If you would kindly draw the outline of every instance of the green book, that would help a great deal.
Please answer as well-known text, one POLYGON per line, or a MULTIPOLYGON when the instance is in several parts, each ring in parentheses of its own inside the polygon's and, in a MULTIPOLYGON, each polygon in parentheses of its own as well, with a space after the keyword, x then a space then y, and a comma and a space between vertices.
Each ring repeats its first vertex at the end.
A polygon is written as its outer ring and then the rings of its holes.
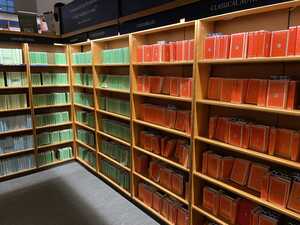
POLYGON ((42 85, 42 83, 41 74, 39 73, 32 73, 32 85, 34 86, 38 86, 42 85))

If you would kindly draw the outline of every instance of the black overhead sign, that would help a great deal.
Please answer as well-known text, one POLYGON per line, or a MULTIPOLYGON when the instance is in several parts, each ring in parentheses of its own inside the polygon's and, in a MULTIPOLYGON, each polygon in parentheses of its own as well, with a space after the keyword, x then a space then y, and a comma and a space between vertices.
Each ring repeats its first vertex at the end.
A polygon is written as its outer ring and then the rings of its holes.
POLYGON ((113 20, 118 18, 119 7, 118 4, 118 0, 76 0, 66 5, 62 9, 62 27, 63 33, 66 33, 75 31, 95 25, 108 21, 113 20))

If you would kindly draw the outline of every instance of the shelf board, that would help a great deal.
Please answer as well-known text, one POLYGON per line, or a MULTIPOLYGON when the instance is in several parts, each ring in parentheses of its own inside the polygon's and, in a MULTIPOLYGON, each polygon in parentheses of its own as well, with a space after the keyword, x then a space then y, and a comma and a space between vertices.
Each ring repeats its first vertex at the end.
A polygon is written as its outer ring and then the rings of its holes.
POLYGON ((90 64, 72 64, 72 67, 91 67, 94 65, 90 64))
POLYGON ((124 170, 128 171, 129 172, 132 170, 126 166, 125 166, 109 156, 108 156, 101 152, 98 152, 99 155, 109 161, 113 163, 124 170))
POLYGON ((73 87, 78 88, 87 89, 89 89, 93 90, 93 86, 82 85, 78 84, 74 84, 73 87))
POLYGON ((175 167, 184 171, 188 172, 191 171, 187 168, 178 163, 175 162, 164 157, 151 152, 139 147, 135 146, 134 145, 134 149, 136 149, 138 151, 143 152, 143 153, 153 157, 154 158, 155 158, 162 161, 167 163, 175 167))
POLYGON ((96 169, 83 160, 79 157, 77 157, 77 160, 85 166, 92 170, 92 171, 96 172, 96 169))
POLYGON ((219 147, 227 149, 231 151, 237 152, 241 154, 244 154, 267 161, 278 164, 288 167, 296 169, 300 169, 300 163, 289 160, 282 158, 266 154, 254 151, 255 150, 246 149, 235 146, 230 145, 219 141, 203 137, 195 137, 195 139, 205 143, 213 145, 219 147))
POLYGON ((24 90, 29 89, 29 86, 7 86, 5 87, 0 87, 0 91, 15 90, 24 90))
POLYGON ((100 135, 104 136, 117 142, 130 147, 131 145, 131 144, 119 138, 115 137, 111 135, 101 131, 97 131, 100 135))
POLYGON ((76 142, 83 147, 87 148, 92 151, 96 152, 96 149, 81 141, 77 139, 76 142))
POLYGON ((202 59, 198 61, 198 63, 203 64, 230 64, 249 63, 266 63, 285 62, 295 62, 300 61, 300 56, 285 56, 281 57, 266 57, 248 58, 237 58, 219 59, 202 59))
POLYGON ((100 173, 97 174, 101 175, 99 176, 111 184, 116 188, 122 192, 123 193, 130 197, 131 197, 131 193, 120 186, 114 181, 113 180, 109 178, 105 175, 100 172, 100 173))
POLYGON ((128 121, 130 121, 130 117, 125 116, 120 114, 110 112, 103 110, 97 110, 97 112, 101 112, 100 113, 114 117, 128 121))
POLYGON ((76 103, 74 103, 74 106, 89 110, 94 111, 95 109, 95 108, 88 106, 76 103))
POLYGON ((74 142, 70 140, 71 141, 67 141, 51 144, 39 146, 37 147, 39 151, 40 150, 54 147, 58 147, 63 146, 68 144, 72 144, 74 142))
POLYGON ((34 109, 41 109, 56 108, 65 107, 69 107, 72 105, 70 104, 55 104, 57 105, 52 105, 38 106, 34 106, 34 109))
POLYGON ((111 88, 98 88, 100 87, 96 88, 97 90, 104 91, 114 92, 119 93, 130 94, 130 90, 115 89, 111 88))
POLYGON ((232 225, 230 224, 225 222, 215 216, 211 214, 205 210, 197 206, 193 205, 193 209, 202 215, 203 215, 213 221, 221 225, 232 225))
POLYGON ((26 67, 26 64, 19 64, 11 65, 13 64, 9 65, 5 64, 0 64, 0 67, 9 68, 13 68, 26 67))
POLYGON ((66 64, 30 64, 31 67, 43 67, 48 68, 49 67, 53 68, 57 67, 61 67, 64 68, 69 66, 66 64))
POLYGON ((178 62, 151 62, 133 63, 134 66, 168 66, 185 65, 193 65, 194 61, 182 61, 178 62))
POLYGON ((191 104, 192 100, 191 98, 186 98, 173 96, 160 94, 147 93, 141 92, 135 92, 132 94, 140 96, 144 96, 148 97, 164 99, 169 100, 177 101, 190 102, 191 104))
POLYGON ((134 171, 133 174, 143 180, 155 187, 166 193, 171 196, 175 198, 181 202, 187 205, 189 204, 189 202, 183 198, 163 187, 159 184, 153 181, 138 173, 134 171))
POLYGON ((74 157, 72 157, 72 158, 64 160, 56 160, 53 162, 47 164, 41 165, 40 164, 38 168, 44 168, 49 167, 63 163, 70 162, 68 161, 73 161, 74 159, 74 157))
POLYGON ((89 130, 93 132, 95 132, 95 128, 90 127, 77 121, 76 120, 75 124, 81 127, 89 130))
POLYGON ((25 173, 36 170, 37 169, 36 165, 35 167, 28 169, 22 170, 17 172, 6 174, 8 175, 0 176, 0 179, 8 178, 13 176, 25 173))
POLYGON ((20 108, 12 109, 0 110, 0 113, 15 112, 24 111, 28 111, 32 109, 29 107, 25 107, 27 108, 20 108))
POLYGON ((50 88, 69 88, 70 86, 70 84, 64 84, 62 85, 36 85, 32 86, 33 89, 37 89, 50 88))
POLYGON ((131 65, 128 63, 108 63, 110 64, 106 63, 108 64, 101 63, 99 64, 95 64, 95 66, 102 67, 126 67, 131 65))
POLYGON ((206 100, 201 100, 197 101, 197 103, 209 105, 225 107, 239 109, 257 111, 264 112, 273 113, 291 116, 300 116, 300 110, 290 110, 282 109, 270 108, 262 107, 254 105, 246 104, 237 104, 226 102, 212 100, 208 100, 204 99, 206 100))
POLYGON ((20 129, 8 131, 2 132, 0 132, 0 136, 3 135, 10 135, 24 132, 28 132, 34 130, 31 128, 27 128, 23 129, 20 129))
POLYGON ((35 128, 38 130, 43 129, 54 128, 64 126, 72 125, 72 122, 66 122, 64 123, 57 124, 53 124, 37 127, 35 128))
POLYGON ((158 125, 143 121, 135 119, 133 121, 138 124, 139 124, 153 128, 157 129, 170 133, 180 136, 188 138, 192 137, 191 136, 191 135, 184 132, 183 132, 173 129, 168 128, 158 125))
POLYGON ((275 205, 272 203, 264 200, 258 197, 248 193, 238 188, 236 188, 228 184, 210 177, 205 175, 198 172, 194 172, 194 175, 208 182, 234 193, 246 198, 252 201, 269 208, 280 213, 298 220, 300 220, 300 214, 294 212, 288 209, 279 207, 280 206, 275 205))
POLYGON ((0 154, 0 158, 7 157, 9 157, 14 156, 19 154, 28 153, 34 151, 34 148, 30 148, 28 149, 20 150, 12 152, 11 152, 0 154))

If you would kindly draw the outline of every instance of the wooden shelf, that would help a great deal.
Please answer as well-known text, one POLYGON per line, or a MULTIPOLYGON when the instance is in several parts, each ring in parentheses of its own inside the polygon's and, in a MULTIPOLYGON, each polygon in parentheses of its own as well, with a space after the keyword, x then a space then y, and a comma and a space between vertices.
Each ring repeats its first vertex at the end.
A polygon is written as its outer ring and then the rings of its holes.
POLYGON ((131 145, 130 143, 126 142, 126 141, 119 138, 115 137, 111 135, 101 131, 98 131, 96 132, 103 136, 115 141, 119 143, 130 147, 131 145))
POLYGON ((30 66, 34 68, 34 67, 38 67, 38 68, 42 67, 49 68, 57 68, 55 67, 62 68, 66 68, 68 67, 67 63, 66 65, 58 64, 30 64, 30 66))
POLYGON ((90 64, 72 64, 72 67, 91 67, 94 65, 90 64))
POLYGON ((131 193, 120 186, 114 181, 113 180, 109 178, 105 175, 100 172, 99 174, 101 178, 102 178, 111 184, 116 188, 121 191, 121 192, 129 197, 131 197, 131 193))
POLYGON ((30 148, 28 149, 20 150, 12 152, 11 152, 0 154, 0 158, 7 157, 15 156, 19 154, 28 153, 34 151, 34 148, 30 148))
POLYGON ((100 67, 127 67, 131 65, 128 63, 112 63, 110 64, 95 64, 95 66, 100 67))
POLYGON ((147 93, 139 92, 134 92, 133 94, 138 96, 142 96, 156 98, 170 100, 175 101, 190 102, 191 104, 192 100, 191 98, 186 98, 173 96, 160 94, 147 93))
POLYGON ((288 167, 296 169, 300 169, 300 163, 289 160, 282 158, 266 154, 254 151, 255 150, 246 149, 235 146, 234 146, 218 141, 203 137, 196 137, 195 139, 207 144, 208 144, 223 148, 242 154, 245 154, 249 156, 257 158, 274 163, 282 165, 288 167))
POLYGON ((96 169, 83 160, 79 157, 75 158, 82 164, 87 167, 91 170, 95 172, 96 172, 96 169))
POLYGON ((76 142, 83 147, 84 147, 92 151, 96 152, 96 149, 93 147, 92 147, 85 143, 77 139, 76 142))
POLYGON ((57 105, 52 105, 38 106, 34 106, 34 109, 43 109, 54 108, 69 107, 72 105, 70 104, 55 104, 57 105))
POLYGON ((45 168, 57 165, 64 163, 69 162, 74 160, 74 157, 72 157, 72 158, 64 160, 56 160, 53 162, 47 164, 41 165, 40 164, 38 168, 45 168))
POLYGON ((70 88, 70 85, 68 84, 64 85, 41 85, 37 86, 37 85, 32 86, 33 89, 41 89, 46 88, 44 89, 53 88, 70 88))
POLYGON ((123 115, 110 112, 103 110, 97 110, 97 112, 101 112, 100 113, 114 117, 128 121, 130 121, 130 117, 125 116, 123 115))
POLYGON ((25 174, 25 173, 33 171, 37 169, 37 167, 32 167, 34 168, 27 169, 12 173, 2 176, 0 176, 0 180, 5 178, 9 178, 17 175, 25 174))
POLYGON ((0 87, 0 91, 17 90, 27 90, 30 88, 27 86, 10 86, 8 87, 0 87))
POLYGON ((85 85, 74 84, 73 87, 76 88, 89 89, 93 90, 93 86, 89 86, 85 85))
POLYGON ((77 121, 76 120, 75 124, 81 127, 91 131, 94 132, 95 132, 95 128, 90 127, 77 121))
POLYGON ((37 127, 35 128, 38 130, 51 128, 54 128, 64 126, 72 125, 72 124, 71 120, 70 122, 68 122, 57 124, 53 124, 37 127))
POLYGON ((137 63, 133 63, 134 66, 174 66, 178 65, 176 66, 185 65, 193 65, 193 61, 182 61, 180 62, 149 62, 137 63))
POLYGON ((188 134, 177 130, 168 128, 158 125, 157 125, 147 122, 135 119, 133 121, 138 124, 153 128, 157 129, 173 134, 184 137, 189 138, 192 136, 188 134))
POLYGON ((83 109, 85 109, 93 111, 96 110, 92 107, 88 106, 76 103, 74 103, 74 106, 79 107, 83 109))
POLYGON ((256 111, 279 114, 291 116, 300 116, 300 110, 290 110, 282 109, 270 108, 262 107, 254 105, 246 104, 237 104, 226 102, 211 100, 200 100, 196 103, 202 104, 225 107, 239 109, 256 111))
POLYGON ((234 193, 240 196, 248 199, 259 204, 269 208, 273 210, 295 219, 300 220, 300 214, 294 212, 288 209, 279 207, 280 206, 275 205, 272 203, 266 201, 256 196, 250 194, 242 190, 231 186, 223 182, 210 177, 205 175, 198 172, 194 172, 194 175, 208 182, 234 193))
POLYGON ((52 144, 39 146, 37 147, 39 151, 40 150, 46 149, 50 148, 54 148, 55 146, 55 148, 63 146, 70 144, 71 144, 74 142, 70 140, 71 141, 66 141, 52 144))
POLYGON ((217 223, 221 225, 232 225, 221 220, 215 216, 203 209, 194 205, 193 204, 193 209, 202 215, 217 223))
POLYGON ((114 92, 119 93, 130 94, 130 91, 128 90, 117 89, 107 88, 95 88, 98 90, 103 91, 114 92))
POLYGON ((132 170, 126 166, 125 166, 109 156, 108 156, 101 152, 98 152, 99 155, 112 163, 116 165, 124 170, 128 171, 129 172, 132 170))
POLYGON ((187 172, 191 171, 187 168, 178 163, 175 162, 164 157, 151 152, 139 147, 135 146, 134 145, 134 149, 135 149, 140 152, 144 152, 143 153, 148 155, 152 157, 167 163, 170 164, 170 165, 187 172))
POLYGON ((179 201, 187 205, 189 204, 189 202, 183 198, 163 187, 159 184, 153 181, 138 173, 134 171, 133 174, 143 180, 155 187, 159 189, 169 195, 175 198, 179 201))
POLYGON ((198 63, 203 64, 231 64, 250 63, 269 63, 288 62, 296 62, 300 61, 300 56, 286 56, 282 57, 268 57, 250 58, 240 58, 234 59, 236 58, 224 59, 202 59, 198 61, 198 63))
POLYGON ((28 111, 32 109, 29 107, 25 107, 27 108, 18 108, 14 109, 0 110, 0 113, 7 113, 11 112, 11 113, 23 111, 28 111))
POLYGON ((27 128, 23 129, 20 129, 8 131, 2 132, 0 132, 0 136, 7 135, 11 135, 15 134, 28 132, 34 130, 31 128, 27 128))

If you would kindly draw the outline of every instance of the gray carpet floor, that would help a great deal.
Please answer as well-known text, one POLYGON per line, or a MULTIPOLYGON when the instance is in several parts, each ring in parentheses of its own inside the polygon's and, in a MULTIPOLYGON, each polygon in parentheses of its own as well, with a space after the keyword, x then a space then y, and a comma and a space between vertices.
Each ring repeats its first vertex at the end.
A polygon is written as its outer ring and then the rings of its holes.
POLYGON ((106 184, 89 172, 76 162, 67 164, 37 173, 0 183, 0 225, 158 225, 159 223, 154 220, 148 215, 106 184))

